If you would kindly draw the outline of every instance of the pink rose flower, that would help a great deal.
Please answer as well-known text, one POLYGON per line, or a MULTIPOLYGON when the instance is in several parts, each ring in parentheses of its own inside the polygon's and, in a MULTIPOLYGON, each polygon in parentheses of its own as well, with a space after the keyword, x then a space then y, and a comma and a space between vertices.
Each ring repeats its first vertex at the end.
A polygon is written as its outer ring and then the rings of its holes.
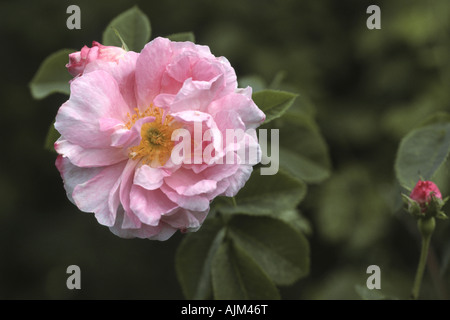
POLYGON ((253 103, 251 88, 241 89, 237 87, 236 74, 226 58, 213 56, 208 47, 186 42, 172 42, 164 38, 156 38, 145 46, 141 53, 125 52, 114 64, 100 59, 92 60, 86 65, 82 76, 71 81, 71 97, 59 108, 55 125, 61 136, 54 147, 59 154, 56 165, 61 174, 68 197, 81 211, 94 213, 99 223, 109 227, 114 234, 126 238, 134 237, 165 240, 172 236, 178 229, 184 232, 198 230, 210 210, 210 202, 219 195, 234 196, 244 186, 252 171, 252 164, 241 159, 240 150, 256 149, 260 157, 260 149, 254 131, 265 119, 265 114, 253 103), (184 160, 192 160, 179 163, 173 160, 177 149, 184 140, 172 140, 173 134, 179 129, 192 134, 191 138, 199 133, 206 138, 199 143, 196 139, 189 140, 187 145, 192 147, 192 154, 184 154, 184 160), (227 129, 240 130, 245 134, 230 141, 225 138, 227 129), (208 162, 202 156, 198 162, 195 157, 206 153, 212 156, 208 162), (207 135, 208 130, 222 135, 207 135), (232 162, 224 160, 231 155, 232 162))
POLYGON ((68 70, 71 75, 76 76, 82 74, 86 66, 90 63, 94 61, 99 60, 110 62, 116 62, 122 57, 123 57, 126 51, 119 47, 111 46, 105 46, 99 43, 100 42, 93 41, 92 48, 85 46, 80 51, 69 54, 69 62, 66 66, 68 70))
POLYGON ((409 197, 419 203, 423 210, 425 207, 426 203, 428 203, 432 200, 432 196, 439 199, 443 199, 440 191, 436 184, 430 181, 425 181, 419 180, 416 185, 412 191, 409 197))

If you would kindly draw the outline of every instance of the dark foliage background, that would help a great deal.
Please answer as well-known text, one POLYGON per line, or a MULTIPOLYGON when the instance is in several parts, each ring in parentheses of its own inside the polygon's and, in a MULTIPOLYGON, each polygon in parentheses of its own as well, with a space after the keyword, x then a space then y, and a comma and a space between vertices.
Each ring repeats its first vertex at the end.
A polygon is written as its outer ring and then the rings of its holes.
MULTIPOLYGON (((67 200, 59 174, 54 166, 55 155, 43 149, 46 132, 65 96, 57 94, 39 101, 32 100, 28 84, 41 63, 49 54, 62 48, 78 49, 94 40, 101 40, 102 31, 113 17, 137 3, 151 20, 153 37, 193 30, 197 43, 209 45, 216 56, 227 56, 239 76, 258 75, 269 84, 279 71, 285 71, 284 87, 300 94, 312 104, 322 132, 328 144, 334 172, 327 181, 311 188, 300 209, 311 224, 311 274, 293 286, 280 290, 284 299, 359 299, 354 285, 365 285, 367 265, 375 264, 381 267, 383 292, 401 298, 408 298, 419 254, 419 239, 413 219, 400 210, 400 190, 396 183, 393 167, 397 147, 402 136, 435 111, 450 111, 450 89, 449 33, 450 4, 447 0, 423 1, 414 0, 384 1, 263 1, 259 0, 219 1, 196 0, 184 1, 17 1, 0 2, 0 38, 2 42, 0 128, 1 145, 0 198, 0 299, 183 299, 175 274, 174 255, 182 236, 178 234, 166 242, 120 239, 98 224, 91 214, 81 213, 67 200), (80 265, 82 275, 82 290, 66 289, 66 267, 72 264, 80 265), (67 30, 66 7, 76 3, 81 9, 81 30, 67 30), (381 30, 368 30, 366 9, 371 3, 381 7, 381 30)), ((423 284, 423 297, 427 299, 448 299, 450 292, 450 229, 448 221, 439 224, 432 241, 431 263, 423 284)), ((437 182, 447 195, 448 165, 444 166, 437 182)))

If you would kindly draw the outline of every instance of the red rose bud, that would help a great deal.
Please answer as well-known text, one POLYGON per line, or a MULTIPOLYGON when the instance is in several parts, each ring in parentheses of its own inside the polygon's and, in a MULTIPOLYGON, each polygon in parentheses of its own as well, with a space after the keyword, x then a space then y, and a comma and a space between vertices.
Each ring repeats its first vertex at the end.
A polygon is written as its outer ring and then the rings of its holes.
POLYGON ((92 48, 85 46, 80 51, 69 54, 69 62, 66 66, 70 74, 75 77, 82 74, 87 65, 97 60, 109 62, 116 62, 120 59, 125 55, 126 51, 119 47, 111 46, 105 46, 96 41, 92 41, 92 48))
POLYGON ((447 200, 447 198, 443 200, 441 193, 439 189, 435 183, 428 181, 419 180, 416 185, 411 192, 409 196, 403 195, 404 200, 408 205, 408 211, 412 214, 417 217, 429 217, 446 218, 446 216, 441 210, 447 200))
POLYGON ((440 191, 436 185, 436 184, 430 181, 425 181, 419 180, 418 182, 412 191, 410 195, 410 198, 416 201, 423 207, 432 200, 432 196, 442 200, 442 196, 440 191))

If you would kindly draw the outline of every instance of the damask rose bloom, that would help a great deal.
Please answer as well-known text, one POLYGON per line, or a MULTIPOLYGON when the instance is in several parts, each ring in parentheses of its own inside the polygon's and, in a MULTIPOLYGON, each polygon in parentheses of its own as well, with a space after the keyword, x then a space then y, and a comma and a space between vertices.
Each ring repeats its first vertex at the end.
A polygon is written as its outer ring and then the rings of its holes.
POLYGON ((440 191, 436 184, 430 181, 425 181, 419 180, 410 195, 410 198, 418 203, 422 209, 422 212, 425 208, 427 203, 428 203, 432 200, 432 196, 438 199, 443 199, 440 191))
POLYGON ((186 42, 172 42, 164 38, 156 38, 145 46, 141 53, 126 52, 116 61, 97 59, 89 62, 83 71, 83 76, 72 79, 70 99, 59 108, 55 125, 61 136, 55 144, 55 149, 59 154, 56 165, 62 176, 68 197, 81 211, 94 213, 99 223, 109 227, 114 234, 126 238, 134 237, 165 240, 172 236, 178 229, 183 232, 196 231, 201 225, 210 210, 210 202, 219 195, 234 196, 244 185, 250 176, 253 164, 242 158, 241 150, 256 150, 258 160, 261 152, 254 130, 265 120, 265 114, 253 103, 251 87, 239 90, 234 70, 225 58, 213 56, 208 47, 186 42), (241 134, 230 140, 225 138, 229 130, 240 130, 241 134), (181 151, 183 162, 176 155, 181 151), (180 131, 183 139, 175 138, 180 131), (177 148, 185 145, 192 148, 177 148))
POLYGON ((100 42, 93 41, 92 48, 85 46, 80 51, 69 54, 69 62, 66 66, 69 72, 72 76, 76 76, 82 74, 87 64, 97 60, 100 60, 112 62, 116 62, 125 55, 126 51, 119 47, 111 46, 105 46, 99 43, 100 42))

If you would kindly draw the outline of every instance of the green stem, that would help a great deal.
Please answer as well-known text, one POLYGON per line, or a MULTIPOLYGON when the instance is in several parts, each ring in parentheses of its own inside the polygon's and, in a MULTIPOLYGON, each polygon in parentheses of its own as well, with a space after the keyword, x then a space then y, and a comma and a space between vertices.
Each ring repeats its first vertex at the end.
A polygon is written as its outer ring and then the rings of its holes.
POLYGON ((418 299, 420 289, 422 280, 426 265, 431 236, 434 230, 435 225, 435 221, 433 217, 431 218, 418 219, 418 227, 422 237, 421 253, 412 291, 411 295, 414 300, 418 299))
POLYGON ((421 252, 419 263, 416 274, 413 288, 412 293, 412 297, 414 300, 418 299, 421 283, 423 276, 425 268, 427 258, 428 254, 428 250, 430 241, 430 237, 422 239, 422 243, 421 252))
POLYGON ((236 202, 235 197, 231 197, 233 205, 235 206, 233 207, 237 207, 237 203, 236 202))

